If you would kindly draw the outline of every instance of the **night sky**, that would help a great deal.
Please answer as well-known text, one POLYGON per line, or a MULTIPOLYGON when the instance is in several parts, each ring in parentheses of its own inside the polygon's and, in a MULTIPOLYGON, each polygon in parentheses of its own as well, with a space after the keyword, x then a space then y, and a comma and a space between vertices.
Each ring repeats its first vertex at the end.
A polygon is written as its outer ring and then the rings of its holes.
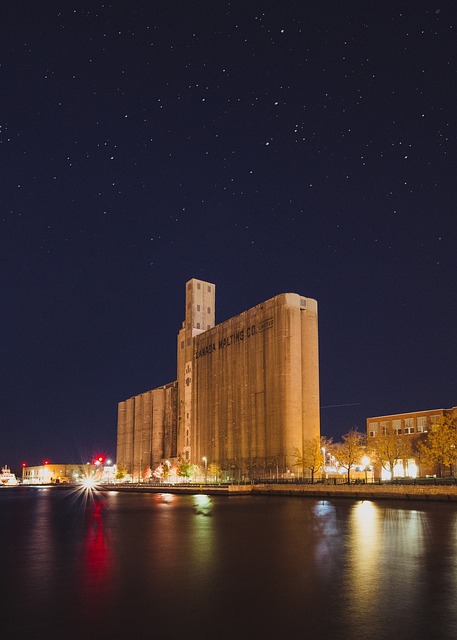
POLYGON ((450 407, 457 404, 456 369, 456 200, 457 5, 452 1, 397 0, 367 1, 138 0, 107 2, 2 2, 0 73, 0 151, 1 375, 0 462, 16 469, 22 463, 87 461, 97 451, 115 456, 117 402, 176 379, 176 340, 184 315, 186 281, 193 277, 215 282, 217 324, 279 293, 292 292, 317 299, 319 306, 321 433, 337 440, 354 426, 364 431, 366 417, 398 412, 450 407))

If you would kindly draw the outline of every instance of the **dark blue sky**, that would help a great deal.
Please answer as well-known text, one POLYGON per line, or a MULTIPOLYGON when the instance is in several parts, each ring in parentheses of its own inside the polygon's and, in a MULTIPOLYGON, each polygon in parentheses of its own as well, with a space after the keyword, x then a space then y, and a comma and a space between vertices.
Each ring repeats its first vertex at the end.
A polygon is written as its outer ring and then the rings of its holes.
POLYGON ((184 316, 185 281, 196 276, 217 285, 217 323, 281 292, 294 292, 319 300, 321 396, 323 434, 337 439, 354 426, 364 431, 366 417, 394 412, 447 407, 456 405, 456 187, 457 10, 455 2, 353 1, 161 1, 38 3, 8 0, 2 5, 0 75, 0 139, 1 383, 0 452, 3 464, 85 460, 98 450, 115 455, 117 402, 175 379, 177 334, 184 316))

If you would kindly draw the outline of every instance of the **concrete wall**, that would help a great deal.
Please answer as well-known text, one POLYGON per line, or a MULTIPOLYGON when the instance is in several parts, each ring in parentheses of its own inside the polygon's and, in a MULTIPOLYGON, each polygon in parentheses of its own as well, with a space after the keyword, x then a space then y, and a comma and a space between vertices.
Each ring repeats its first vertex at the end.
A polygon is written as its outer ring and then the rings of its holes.
POLYGON ((124 466, 134 479, 140 479, 147 468, 154 469, 159 465, 162 459, 176 456, 177 392, 177 383, 174 382, 131 398, 118 404, 117 464, 124 466))
POLYGON ((117 463, 124 465, 133 476, 139 478, 147 467, 155 468, 164 459, 179 456, 200 466, 205 456, 208 465, 216 464, 234 479, 244 477, 274 477, 297 472, 295 451, 302 452, 304 439, 320 436, 318 337, 317 304, 315 300, 291 293, 278 295, 214 327, 215 285, 192 278, 186 285, 186 315, 177 339, 177 381, 118 403, 117 463))
POLYGON ((302 450, 303 439, 320 435, 317 324, 317 303, 296 294, 281 294, 233 318, 194 338, 193 381, 193 423, 192 460, 198 464, 205 455, 209 464, 216 463, 224 469, 232 469, 234 474, 264 476, 298 470, 292 465, 295 461, 294 449, 302 450))

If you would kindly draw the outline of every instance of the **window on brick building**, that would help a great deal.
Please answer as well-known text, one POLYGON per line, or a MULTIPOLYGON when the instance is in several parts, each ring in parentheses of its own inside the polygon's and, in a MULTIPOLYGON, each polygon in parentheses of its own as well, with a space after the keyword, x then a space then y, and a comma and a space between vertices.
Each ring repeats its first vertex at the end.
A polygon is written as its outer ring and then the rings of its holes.
POLYGON ((417 432, 420 433, 427 432, 426 421, 426 417, 424 416, 419 416, 421 417, 417 417, 416 424, 417 428, 417 432))
POLYGON ((377 435, 378 431, 378 421, 369 423, 368 428, 369 435, 370 437, 374 437, 377 435))

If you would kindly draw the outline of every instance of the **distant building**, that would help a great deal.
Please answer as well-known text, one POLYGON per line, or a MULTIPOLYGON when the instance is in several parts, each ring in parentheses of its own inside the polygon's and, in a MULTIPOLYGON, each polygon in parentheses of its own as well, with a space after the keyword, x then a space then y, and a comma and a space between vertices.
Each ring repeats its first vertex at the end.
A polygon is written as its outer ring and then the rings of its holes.
MULTIPOLYGON (((447 409, 438 409, 401 413, 367 418, 366 423, 368 445, 370 439, 379 435, 385 435, 390 429, 394 434, 409 439, 412 444, 419 438, 430 430, 431 426, 438 423, 445 415, 457 415, 457 407, 447 409)), ((393 473, 395 477, 414 477, 421 475, 433 474, 434 469, 423 467, 421 470, 417 457, 413 455, 408 460, 402 461, 397 466, 393 473)), ((379 467, 376 470, 376 477, 390 477, 389 473, 379 467)))
POLYGON ((25 466, 22 470, 22 480, 23 484, 31 484, 35 485, 48 484, 57 484, 72 483, 80 481, 84 478, 94 476, 97 469, 96 465, 90 464, 49 464, 34 466, 25 466))
POLYGON ((124 468, 136 479, 143 477, 148 468, 154 468, 165 460, 178 457, 193 464, 218 465, 225 478, 266 477, 296 473, 296 451, 301 453, 304 440, 320 434, 317 301, 292 293, 280 294, 220 324, 215 326, 215 284, 192 278, 186 285, 185 319, 179 332, 177 344, 177 381, 130 398, 118 404, 117 465, 124 468))

